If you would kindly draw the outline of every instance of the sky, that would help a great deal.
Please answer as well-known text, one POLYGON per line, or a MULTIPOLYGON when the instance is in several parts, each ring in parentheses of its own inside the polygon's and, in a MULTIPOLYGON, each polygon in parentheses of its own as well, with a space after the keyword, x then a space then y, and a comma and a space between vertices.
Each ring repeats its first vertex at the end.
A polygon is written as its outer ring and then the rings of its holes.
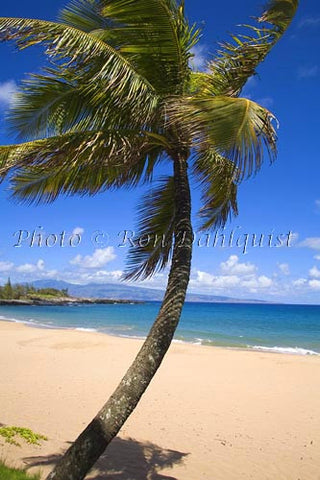
MULTIPOLYGON (((296 16, 289 29, 246 85, 242 95, 259 102, 275 114, 279 122, 278 158, 271 167, 267 160, 257 176, 242 183, 239 189, 239 216, 228 223, 224 229, 201 238, 197 230, 197 211, 199 207, 199 191, 192 185, 195 240, 189 292, 264 300, 283 303, 303 303, 320 304, 320 223, 319 104, 320 64, 318 54, 320 47, 320 6, 316 0, 302 0, 296 16)), ((0 284, 10 277, 13 282, 18 282, 52 278, 80 284, 119 282, 136 220, 135 207, 146 188, 124 191, 108 192, 92 197, 61 197, 52 205, 28 206, 11 201, 7 183, 1 183, 0 188, 1 227, 0 232, 0 284)), ((218 43, 229 38, 229 34, 240 31, 236 25, 249 23, 251 17, 261 14, 263 2, 255 0, 216 2, 212 0, 186 0, 186 9, 190 22, 195 21, 204 30, 200 42, 195 49, 194 67, 204 69, 206 60, 216 51, 218 43)), ((38 72, 44 62, 38 49, 17 52, 12 45, 0 44, 0 144, 10 144, 16 140, 8 131, 5 116, 14 92, 27 73, 38 72)), ((65 1, 16 0, 1 5, 0 16, 39 18, 54 20, 65 1)), ((166 272, 162 272, 147 280, 136 285, 154 288, 166 288, 166 272)))

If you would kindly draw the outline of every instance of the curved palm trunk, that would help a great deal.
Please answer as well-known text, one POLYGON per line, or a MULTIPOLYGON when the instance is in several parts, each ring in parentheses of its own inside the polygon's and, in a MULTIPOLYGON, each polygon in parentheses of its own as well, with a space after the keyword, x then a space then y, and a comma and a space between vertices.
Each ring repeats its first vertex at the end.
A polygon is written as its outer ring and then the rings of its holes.
POLYGON ((174 163, 176 217, 175 240, 172 263, 165 296, 158 315, 150 331, 148 336, 133 363, 112 395, 96 416, 67 451, 61 460, 47 478, 47 480, 82 480, 118 432, 136 406, 152 379, 160 365, 171 343, 175 331, 179 321, 189 280, 191 263, 192 231, 190 215, 191 205, 189 184, 187 174, 187 160, 177 154, 174 163))

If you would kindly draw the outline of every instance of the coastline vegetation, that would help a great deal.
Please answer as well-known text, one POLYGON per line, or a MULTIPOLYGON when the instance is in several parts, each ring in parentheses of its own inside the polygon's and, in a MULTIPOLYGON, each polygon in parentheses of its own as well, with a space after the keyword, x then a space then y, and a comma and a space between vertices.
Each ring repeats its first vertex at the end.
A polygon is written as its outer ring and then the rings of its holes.
POLYGON ((139 301, 126 299, 100 298, 88 297, 75 297, 69 294, 68 289, 58 289, 51 287, 41 288, 37 288, 30 284, 12 284, 9 277, 6 284, 0 287, 0 305, 19 305, 39 305, 41 306, 56 305, 89 304, 131 304, 144 303, 143 301, 139 301))
POLYGON ((0 287, 0 300, 28 300, 39 299, 48 300, 61 297, 69 297, 68 290, 64 289, 61 290, 53 288, 37 288, 32 285, 28 284, 11 284, 10 278, 8 278, 7 283, 0 287))

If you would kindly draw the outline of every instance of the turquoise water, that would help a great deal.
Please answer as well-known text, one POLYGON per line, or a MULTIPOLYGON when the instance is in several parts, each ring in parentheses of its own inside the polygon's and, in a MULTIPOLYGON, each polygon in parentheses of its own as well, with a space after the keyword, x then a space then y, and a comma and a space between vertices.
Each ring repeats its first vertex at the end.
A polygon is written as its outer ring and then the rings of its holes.
MULTIPOLYGON (((301 354, 320 354, 320 306, 294 305, 240 304, 185 303, 181 320, 174 340, 204 345, 224 346, 301 354)), ((141 338, 145 337, 159 309, 160 303, 156 302, 150 302, 143 304, 80 305, 60 306, 0 306, 0 319, 26 323, 32 326, 48 328, 63 328, 102 332, 114 335, 141 338)))

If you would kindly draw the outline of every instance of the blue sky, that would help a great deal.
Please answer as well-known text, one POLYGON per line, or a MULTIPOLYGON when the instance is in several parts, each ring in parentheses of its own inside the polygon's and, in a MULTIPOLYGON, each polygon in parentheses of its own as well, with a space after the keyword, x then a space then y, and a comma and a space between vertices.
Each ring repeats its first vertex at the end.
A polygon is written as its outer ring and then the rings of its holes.
MULTIPOLYGON (((221 231, 215 246, 213 233, 207 246, 203 245, 207 239, 196 236, 190 290, 194 292, 297 303, 320 303, 320 172, 318 146, 320 64, 318 57, 320 37, 320 8, 317 1, 302 1, 296 18, 284 37, 258 69, 258 75, 250 80, 242 94, 262 103, 276 115, 280 123, 277 161, 271 167, 267 161, 257 177, 242 183, 239 193, 239 215, 221 231), (251 247, 254 233, 258 241, 263 234, 263 246, 251 247), (225 235, 225 246, 221 247, 221 235, 225 235), (233 232, 233 247, 229 244, 233 232), (279 234, 283 247, 279 246, 279 234), (248 241, 247 249, 243 244, 248 241)), ((124 266, 129 242, 123 244, 124 230, 135 230, 135 207, 143 189, 105 193, 92 198, 62 197, 52 205, 26 206, 11 202, 5 183, 0 186, 1 227, 0 234, 0 282, 4 282, 9 275, 13 281, 28 281, 43 278, 55 278, 77 283, 102 282, 118 282, 124 266), (56 246, 45 246, 55 240, 57 236, 56 246)), ((196 50, 195 62, 199 67, 216 50, 217 42, 228 39, 228 32, 237 32, 237 25, 248 22, 250 17, 261 14, 261 3, 256 0, 217 2, 206 0, 187 0, 186 5, 189 18, 203 26, 203 36, 196 50)), ((12 45, 1 44, 0 49, 0 144, 6 144, 14 141, 6 129, 4 114, 8 107, 12 93, 26 73, 38 71, 43 61, 38 50, 30 49, 24 52, 16 52, 12 45)), ((35 18, 54 19, 65 1, 46 2, 17 0, 1 6, 0 16, 18 16, 35 18)), ((153 288, 164 288, 167 274, 163 273, 141 284, 153 288)), ((199 206, 199 192, 194 189, 194 214, 199 206)))

